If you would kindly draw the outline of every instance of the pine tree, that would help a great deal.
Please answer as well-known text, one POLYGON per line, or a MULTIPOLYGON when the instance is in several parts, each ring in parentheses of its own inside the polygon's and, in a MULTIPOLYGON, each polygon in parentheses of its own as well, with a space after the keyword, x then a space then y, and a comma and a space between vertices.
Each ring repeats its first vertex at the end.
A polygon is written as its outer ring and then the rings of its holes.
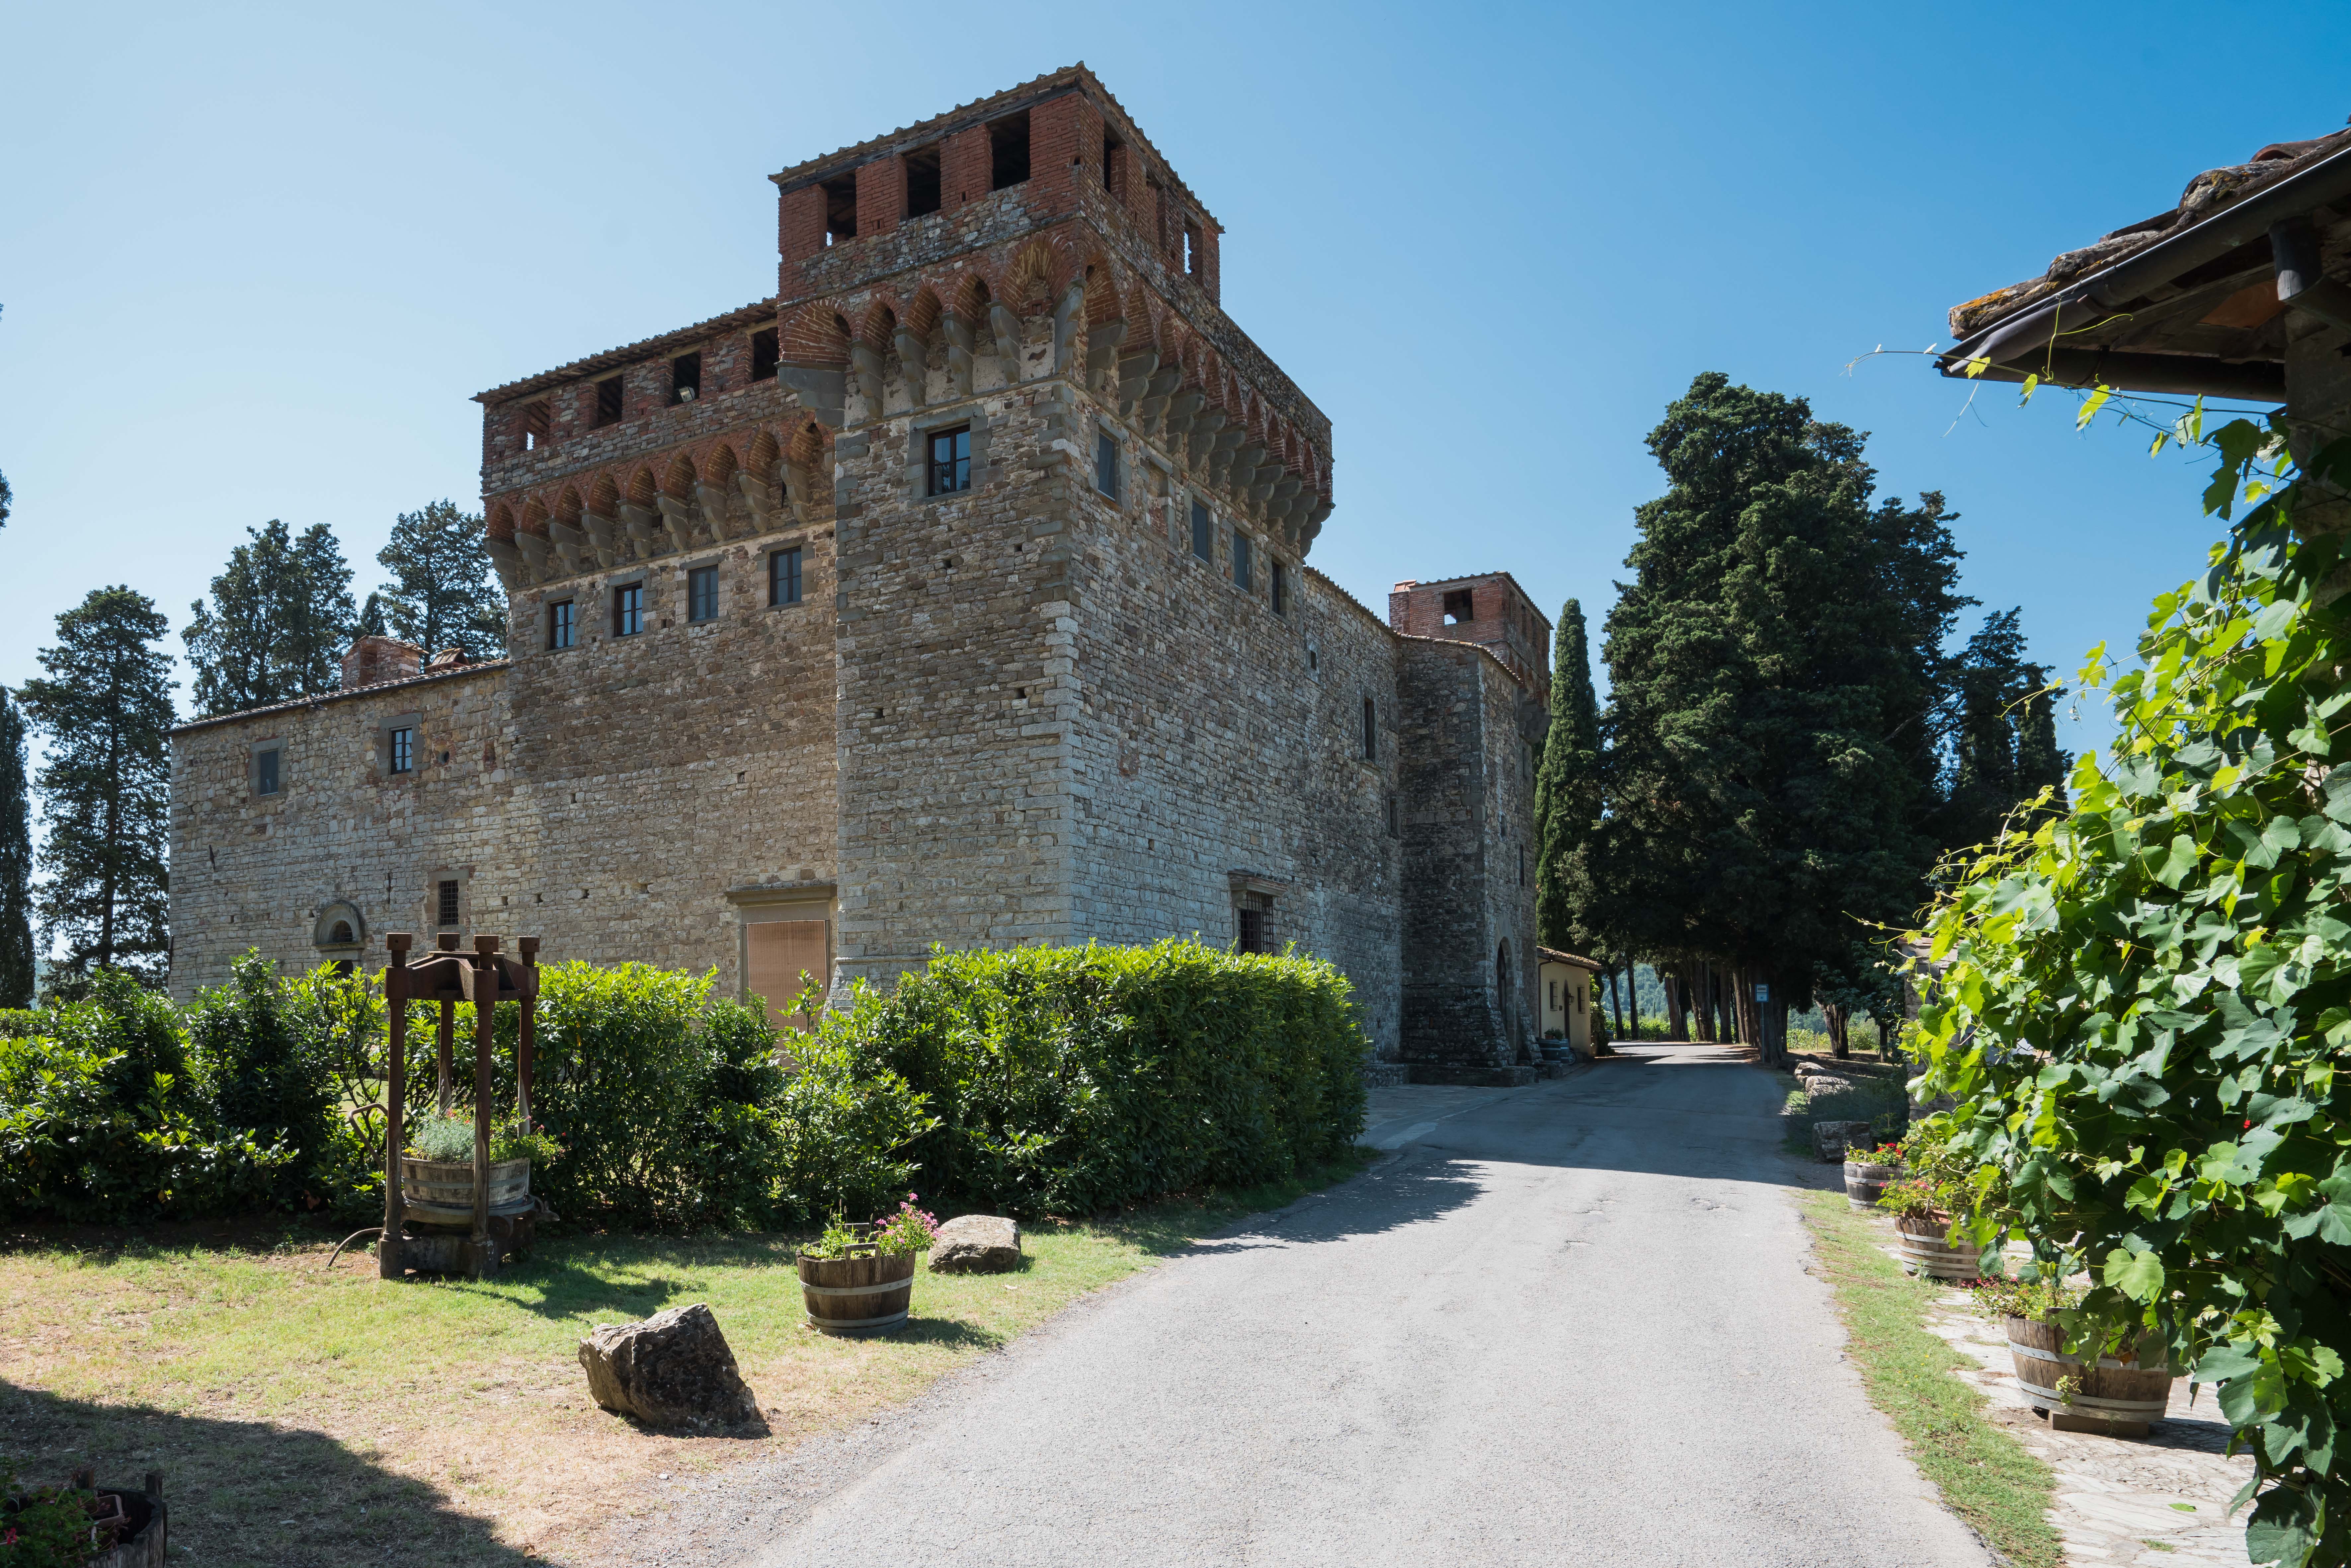
MULTIPOLYGON (((2024 661, 2019 609, 1991 613, 1970 640, 1952 665, 1949 719, 1950 781, 1938 824, 1938 838, 1947 851, 1989 842, 1998 836, 2011 810, 2033 789, 2024 786, 2019 764, 2019 722, 2025 716, 2020 706, 2039 682, 2024 661)), ((2053 723, 2048 742, 2054 750, 2053 723)))
POLYGON ((366 598, 354 632, 354 637, 383 637, 389 635, 379 592, 370 592, 366 598))
POLYGON ((444 498, 418 512, 401 515, 378 560, 394 578, 380 591, 382 611, 395 635, 423 649, 427 656, 454 646, 476 658, 505 652, 506 603, 492 579, 481 516, 464 513, 444 498))
POLYGON ((0 690, 0 1008, 25 1008, 33 1005, 36 985, 36 953, 31 926, 32 848, 25 724, 19 706, 5 690, 0 690))
POLYGON ((319 523, 295 538, 281 521, 271 519, 234 549, 228 566, 211 584, 211 602, 195 602, 184 637, 194 673, 193 694, 198 716, 210 716, 333 690, 340 682, 340 659, 354 621, 349 585, 351 574, 330 528, 319 523))
POLYGON ((2053 706, 2063 692, 2051 685, 2046 667, 2035 664, 2023 665, 2023 679, 2028 690, 2018 714, 2017 771, 2022 798, 2031 798, 2045 786, 2053 788, 2052 799, 2033 819, 2064 815, 2070 809, 2065 785, 2074 759, 2056 745, 2053 706))
POLYGON ((1593 901, 1589 850, 1603 810, 1598 706, 1592 680, 1586 623, 1578 600, 1565 601, 1554 638, 1555 667, 1550 693, 1551 719, 1536 779, 1537 928, 1541 942, 1554 947, 1587 952, 1601 945, 1590 918, 1593 901))
POLYGON ((126 587, 99 589, 57 620, 58 643, 37 655, 47 676, 27 682, 20 692, 26 712, 47 742, 47 756, 37 779, 47 831, 38 859, 45 879, 35 901, 44 930, 57 955, 56 975, 72 988, 102 967, 119 967, 159 982, 167 967, 168 735, 173 721, 169 655, 154 646, 168 632, 168 622, 147 598, 126 587))

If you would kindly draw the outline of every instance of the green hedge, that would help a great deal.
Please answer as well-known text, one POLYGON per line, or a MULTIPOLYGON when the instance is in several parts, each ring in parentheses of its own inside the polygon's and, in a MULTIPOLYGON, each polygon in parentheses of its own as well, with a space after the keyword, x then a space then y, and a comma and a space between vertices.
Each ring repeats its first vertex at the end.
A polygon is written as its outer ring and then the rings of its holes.
POLYGON ((1024 948, 997 952, 941 953, 887 992, 865 990, 825 1019, 817 1040, 823 1051, 847 1058, 849 1077, 893 1073, 924 1096, 935 1124, 908 1145, 922 1191, 1019 1214, 1082 1214, 1198 1185, 1241 1186, 1281 1178, 1343 1155, 1359 1136, 1365 1107, 1362 1071, 1368 1044, 1345 977, 1326 962, 1293 956, 1242 956, 1172 938, 1149 947, 1024 948))

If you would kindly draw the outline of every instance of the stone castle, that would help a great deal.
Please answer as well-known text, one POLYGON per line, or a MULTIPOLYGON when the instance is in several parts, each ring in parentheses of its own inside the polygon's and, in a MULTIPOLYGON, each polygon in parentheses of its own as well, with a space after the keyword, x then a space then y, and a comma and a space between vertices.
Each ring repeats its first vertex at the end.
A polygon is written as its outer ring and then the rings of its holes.
POLYGON ((1524 1075, 1538 1018, 1531 800, 1547 701, 1549 625, 1507 573, 1395 587, 1383 622, 1305 563, 1333 505, 1330 421, 1219 308, 1221 227, 1081 65, 778 173, 780 258, 775 294, 726 314, 481 393, 486 542, 509 599, 508 656, 479 663, 364 638, 335 693, 182 726, 172 744, 172 988, 184 998, 253 946, 288 967, 366 958, 386 932, 538 934, 548 956, 694 967, 781 1009, 804 971, 835 989, 921 965, 930 948, 1202 938, 1261 952, 1297 944, 1353 977, 1380 1059, 1433 1082, 1524 1075))

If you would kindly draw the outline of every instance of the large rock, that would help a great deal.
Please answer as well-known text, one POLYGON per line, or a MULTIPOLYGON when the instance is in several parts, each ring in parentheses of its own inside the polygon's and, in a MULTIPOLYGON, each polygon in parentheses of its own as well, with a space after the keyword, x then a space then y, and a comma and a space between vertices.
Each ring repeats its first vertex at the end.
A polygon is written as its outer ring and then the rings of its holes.
POLYGON ((1021 1260, 1020 1232, 1017 1223, 1007 1218, 969 1214, 954 1218, 941 1226, 929 1255, 928 1269, 940 1272, 998 1272, 1017 1270, 1021 1260))
POLYGON ((737 1427, 759 1421, 758 1400, 743 1380, 718 1324, 706 1304, 695 1303, 664 1311, 643 1322, 595 1327, 580 1344, 579 1358, 586 1371, 591 1396, 601 1406, 657 1426, 697 1427, 737 1427))
POLYGON ((1870 1137, 1872 1124, 1867 1120, 1833 1121, 1813 1121, 1812 1128, 1816 1153, 1821 1161, 1832 1163, 1841 1162, 1845 1156, 1848 1140, 1865 1142, 1870 1137))

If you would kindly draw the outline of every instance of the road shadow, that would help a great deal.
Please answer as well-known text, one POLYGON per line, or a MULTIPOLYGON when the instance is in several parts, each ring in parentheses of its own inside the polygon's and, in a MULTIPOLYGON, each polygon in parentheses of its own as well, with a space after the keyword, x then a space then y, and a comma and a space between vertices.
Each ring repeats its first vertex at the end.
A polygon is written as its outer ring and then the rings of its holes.
POLYGON ((94 1468, 99 1486, 137 1488, 148 1469, 162 1472, 172 1561, 294 1568, 360 1562, 429 1563, 471 1568, 507 1568, 541 1560, 495 1541, 486 1521, 455 1511, 436 1490, 418 1480, 395 1474, 321 1434, 274 1425, 184 1415, 136 1404, 102 1404, 69 1399, 0 1379, 0 1460, 27 1484, 57 1482, 79 1465, 94 1468))

